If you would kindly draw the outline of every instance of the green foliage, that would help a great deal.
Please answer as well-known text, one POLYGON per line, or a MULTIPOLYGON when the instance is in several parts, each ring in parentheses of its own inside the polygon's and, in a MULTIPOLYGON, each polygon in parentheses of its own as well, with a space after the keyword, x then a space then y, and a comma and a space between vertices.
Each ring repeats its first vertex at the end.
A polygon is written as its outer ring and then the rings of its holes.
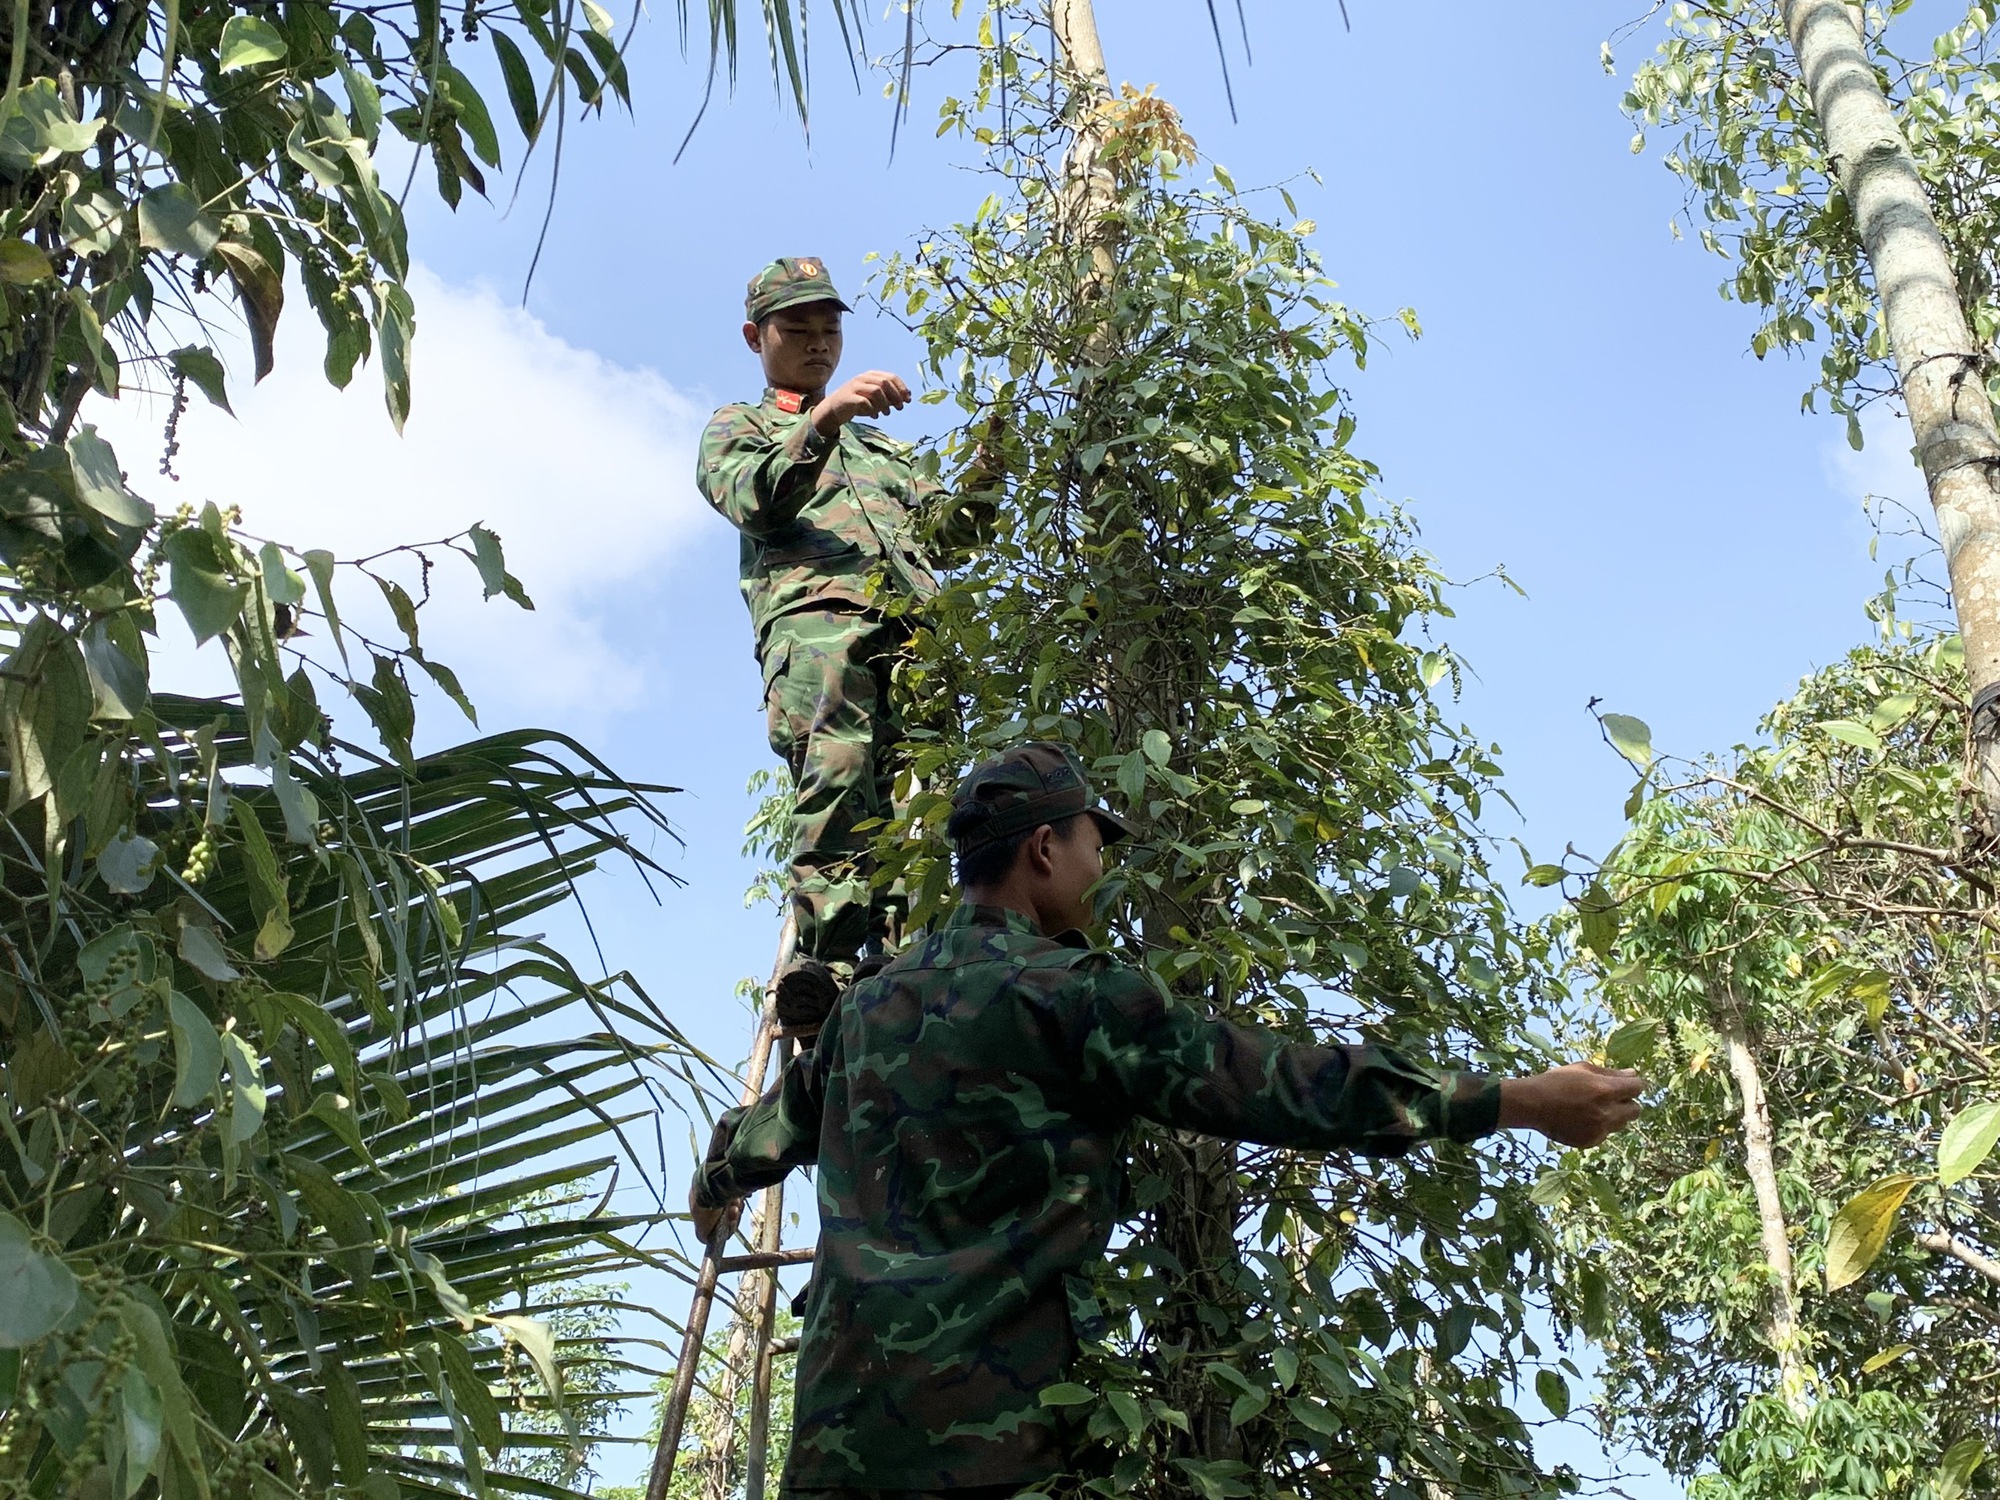
MULTIPOLYGON (((626 838, 632 822, 667 830, 650 787, 633 787, 563 736, 526 730, 419 755, 413 682, 425 680, 474 717, 458 678, 419 643, 434 562, 461 553, 489 597, 533 608, 490 529, 395 548, 360 564, 243 535, 234 512, 156 514, 79 411, 88 394, 188 384, 227 409, 229 375, 204 329, 240 316, 261 379, 289 286, 301 287, 326 335, 325 373, 338 386, 375 356, 395 423, 409 413, 414 324, 403 204, 421 166, 448 205, 555 137, 571 114, 630 99, 622 34, 593 0, 526 0, 494 7, 105 3, 12 6, 0 18, 0 550, 0 892, 0 1494, 181 1497, 562 1491, 576 1480, 624 1369, 587 1282, 635 1263, 627 1232, 663 1217, 607 1214, 606 1168, 638 1157, 627 1127, 662 1104, 647 1071, 662 1063, 690 1081, 686 1044, 625 975, 591 981, 522 924, 576 898, 576 882, 608 853, 658 871, 626 838), (147 642, 168 604, 234 671, 231 700, 191 700, 154 692, 147 642), (336 602, 348 578, 381 593, 396 624, 391 642, 356 633, 336 602), (321 700, 330 687, 360 705, 387 755, 336 737, 321 700), (490 46, 511 126, 471 82, 490 46), (412 162, 400 189, 380 180, 381 151, 412 162)), ((793 8, 766 5, 774 67, 804 101, 793 8)), ((711 57, 736 60, 734 0, 709 0, 711 57)))
POLYGON ((136 788, 133 823, 162 852, 191 837, 208 841, 214 870, 198 883, 173 876, 170 857, 136 894, 111 893, 93 873, 55 883, 19 848, 3 872, 24 917, 7 932, 18 963, 0 1006, 8 1063, 0 1190, 45 1274, 72 1272, 80 1291, 55 1328, 6 1329, 22 1358, 19 1387, 0 1423, 0 1484, 143 1480, 237 1493, 256 1472, 300 1493, 333 1481, 482 1486, 482 1467, 507 1444, 506 1413, 552 1405, 558 1344, 537 1309, 568 1304, 565 1280, 630 1265, 620 1234, 637 1221, 581 1212, 636 1113, 640 1055, 680 1048, 673 1028, 624 981, 589 983, 518 923, 562 899, 600 853, 628 848, 615 823, 634 795, 558 737, 515 733, 395 765, 335 773, 330 759, 373 760, 355 746, 317 741, 292 761, 300 795, 321 812, 312 848, 287 842, 280 799, 242 783, 254 762, 244 714, 208 702, 160 699, 148 713, 139 750, 107 757, 136 788), (540 1021, 581 1003, 601 1018, 597 1033, 549 1038, 540 1021), (205 819, 191 790, 231 786, 229 821, 205 819), (173 1420, 163 1439, 135 1448, 132 1423, 156 1410, 173 1420), (518 1222, 523 1200, 553 1196, 562 1211, 518 1222))
MULTIPOLYGON (((1803 1420, 1773 1396, 1753 1398, 1741 1422, 1723 1438, 1716 1455, 1716 1472, 1699 1475, 1689 1486, 1690 1500, 1833 1500, 1867 1500, 1877 1496, 1915 1493, 1917 1445, 1911 1435, 1925 1423, 1925 1414, 1889 1392, 1871 1389, 1851 1401, 1834 1397, 1818 1402, 1803 1420)), ((1931 1486, 1933 1500, 1957 1500, 1943 1485, 1931 1486)))
MULTIPOLYGON (((693 1410, 697 1418, 687 1428, 668 1492, 669 1500, 702 1500, 706 1496, 743 1497, 753 1391, 747 1372, 739 1368, 733 1381, 727 1377, 733 1327, 711 1332, 704 1342, 693 1410), (718 1449, 730 1434, 727 1463, 717 1475, 718 1449), (731 1393, 726 1413, 720 1402, 720 1393, 726 1385, 731 1393)), ((791 1351, 773 1355, 767 1469, 772 1486, 783 1470, 792 1435, 797 1341, 802 1325, 780 1299, 774 1322, 772 1342, 791 1351)), ((657 1446, 672 1376, 660 1377, 645 1441, 648 1451, 657 1446)), ((608 1500, 642 1500, 645 1486, 605 1486, 594 1492, 608 1500)))
POLYGON ((1992 1030, 1991 851, 1961 846, 1964 679, 1956 636, 1895 640, 1857 652, 1808 680, 1764 722, 1764 739, 1719 761, 1653 765, 1623 839, 1592 886, 1609 896, 1613 938, 1577 950, 1574 971, 1600 1010, 1583 1013, 1589 1037, 1657 1082, 1657 1104, 1639 1128, 1586 1157, 1569 1153, 1536 1190, 1553 1208, 1577 1275, 1598 1274, 1619 1293, 1601 1302, 1606 1419, 1686 1476, 1716 1464, 1695 1486, 1705 1496, 1992 1493, 1983 1453, 2000 1449, 1993 1328, 2000 1318, 1993 1081, 2000 1056, 1992 1030), (1749 1167, 1755 1136, 1740 1083, 1745 1063, 1766 1090, 1782 1234, 1798 1281, 1787 1332, 1784 1280, 1771 1263, 1749 1167), (1800 1365, 1800 1387, 1788 1395, 1780 1374, 1788 1358, 1800 1365))
MULTIPOLYGON (((1306 241, 1311 224, 1267 221, 1234 194, 1225 174, 1191 185, 1191 145, 1169 108, 1149 95, 1080 103, 1111 179, 1105 221, 1082 225, 1061 162, 1071 116, 1045 102, 1058 82, 1030 47, 1032 8, 993 6, 976 93, 945 105, 943 123, 985 146, 994 189, 971 222, 931 234, 883 277, 927 343, 934 399, 955 402, 966 423, 942 459, 1000 486, 989 540, 921 617, 901 681, 918 731, 908 812, 877 847, 923 923, 948 901, 944 784, 967 761, 1025 735, 1070 741, 1140 831, 1100 889, 1101 911, 1118 944, 1192 1002, 1314 1039, 1336 1028, 1512 1067, 1537 955, 1511 926, 1475 822, 1497 772, 1490 748, 1451 724, 1429 694, 1453 666, 1422 634, 1444 611, 1440 579, 1401 515, 1369 497, 1374 471, 1346 447, 1354 425, 1328 369, 1367 352, 1370 328, 1336 301, 1306 241), (1116 278, 1096 275, 1093 249, 1115 244, 1116 278)), ((1217 1146, 1149 1132, 1137 1152, 1130 1236, 1098 1291, 1113 1337, 1057 1400, 1073 1401, 1111 1466, 1092 1489, 1221 1497, 1276 1493, 1550 1493, 1569 1481, 1540 1471, 1506 1395, 1524 1353, 1527 1304, 1544 1290, 1545 1236, 1512 1149, 1438 1150, 1414 1167, 1217 1146)))
MULTIPOLYGON (((210 400, 229 405, 223 366, 206 342, 203 308, 231 296, 250 337, 258 379, 267 372, 289 280, 301 285, 326 336, 326 376, 344 387, 359 361, 378 354, 388 407, 399 428, 409 410, 414 308, 404 283, 410 266, 403 206, 420 164, 452 208, 467 187, 484 195, 518 140, 517 174, 546 135, 559 153, 565 115, 632 103, 624 55, 637 15, 620 35, 609 12, 591 0, 512 0, 450 12, 436 0, 367 7, 310 0, 277 8, 180 0, 35 5, 0 12, 0 47, 10 64, 0 105, 0 397, 0 454, 26 459, 44 433, 61 443, 90 389, 112 396, 133 383, 193 382, 210 400), (469 76, 498 70, 506 108, 492 106, 469 76), (400 188, 382 183, 379 160, 414 158, 400 188)), ((766 5, 774 75, 787 79, 803 110, 805 81, 791 4, 766 5)), ((710 56, 735 68, 738 33, 735 0, 708 0, 710 56)), ((844 30, 853 0, 832 0, 844 30)))
MULTIPOLYGON (((1897 389, 1877 299, 1847 201, 1829 171, 1823 143, 1789 47, 1778 0, 1682 0, 1669 12, 1668 37, 1636 72, 1623 105, 1640 128, 1632 149, 1642 151, 1648 128, 1676 132, 1664 161, 1687 185, 1687 211, 1705 247, 1735 263, 1720 290, 1762 312, 1751 346, 1758 356, 1822 342, 1819 377, 1805 405, 1824 392, 1833 411, 1849 415, 1849 440, 1859 448, 1862 434, 1855 412, 1897 389)), ((1983 0, 1971 0, 1958 23, 1935 37, 1916 29, 1935 12, 1916 13, 1912 0, 1867 6, 1870 51, 1951 253, 1968 322, 1984 348, 2000 333, 2000 201, 1993 189, 2000 172, 2000 82, 1995 79, 1995 10, 1983 0)), ((1987 373, 1989 394, 2000 397, 2000 376, 1987 373)))

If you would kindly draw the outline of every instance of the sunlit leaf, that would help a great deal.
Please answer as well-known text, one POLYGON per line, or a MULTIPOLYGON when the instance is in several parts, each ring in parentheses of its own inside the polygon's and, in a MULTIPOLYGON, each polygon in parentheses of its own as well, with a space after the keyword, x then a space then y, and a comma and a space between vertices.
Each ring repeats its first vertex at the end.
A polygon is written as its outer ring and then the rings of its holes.
POLYGON ((1642 720, 1618 713, 1605 713, 1600 721, 1614 748, 1641 772, 1649 770, 1653 759, 1650 727, 1642 720))
POLYGON ((225 73, 282 59, 288 51, 283 33, 268 21, 256 15, 239 12, 229 16, 223 27, 219 52, 219 69, 225 73))
POLYGON ((1837 1290, 1858 1280, 1876 1260, 1886 1244, 1902 1204, 1920 1179, 1907 1175, 1896 1175, 1877 1181, 1854 1196, 1834 1217, 1830 1225, 1826 1253, 1826 1284, 1829 1291, 1837 1290))
POLYGON ((1970 1487, 1973 1477, 1986 1459, 1986 1449, 1982 1438, 1966 1437, 1953 1444, 1945 1453, 1939 1464, 1933 1483, 1938 1500, 1958 1500, 1970 1487))
POLYGON ((1967 1108, 1953 1118, 1942 1133, 1938 1149, 1939 1181, 1949 1187, 1965 1178, 1982 1165, 2000 1138, 2000 1102, 1987 1101, 1967 1108))
POLYGON ((1871 1356, 1860 1365, 1861 1373, 1871 1374, 1893 1363, 1912 1350, 1913 1346, 1908 1343, 1898 1343, 1871 1356))

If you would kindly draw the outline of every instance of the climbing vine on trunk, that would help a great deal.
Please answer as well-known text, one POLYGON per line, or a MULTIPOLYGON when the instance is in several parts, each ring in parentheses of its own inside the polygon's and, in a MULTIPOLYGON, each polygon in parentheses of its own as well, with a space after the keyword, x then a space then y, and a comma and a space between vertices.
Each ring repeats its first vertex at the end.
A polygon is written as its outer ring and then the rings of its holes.
MULTIPOLYGON (((1197 183, 1194 146, 1169 105, 1145 91, 1097 95, 1088 129, 1114 237, 1065 224, 1071 96, 1043 51, 1045 11, 996 4, 982 21, 983 65, 971 96, 945 105, 944 125, 984 144, 993 191, 969 222, 931 233, 882 280, 927 343, 933 400, 955 403, 966 424, 941 457, 1004 489, 984 540, 921 622, 901 682, 919 730, 914 772, 923 789, 882 843, 925 922, 948 900, 941 787, 969 759, 1027 735, 1071 741, 1141 831, 1100 896, 1115 942, 1191 1002, 1304 1037, 1361 1034, 1502 1069, 1517 1064, 1539 956, 1511 925, 1476 823, 1497 771, 1491 748, 1454 724, 1432 692, 1451 679, 1453 660, 1425 634, 1445 613, 1442 582, 1402 514, 1372 497, 1373 469, 1347 448, 1354 424, 1332 372, 1365 356, 1373 331, 1335 299, 1295 215, 1274 223, 1237 196, 1225 170, 1197 183), (1105 288, 1094 249, 1116 242, 1116 275, 1105 288)), ((1127 1242, 1098 1290, 1113 1335, 1076 1384, 1051 1391, 1100 1442, 1107 1472, 1070 1478, 1102 1490, 1221 1497, 1258 1494, 1556 1493, 1566 1482, 1539 1471, 1506 1393, 1531 1345, 1523 1320, 1543 1288, 1545 1241, 1513 1147, 1435 1148, 1405 1165, 1216 1145, 1153 1131, 1139 1141, 1127 1242)), ((943 515, 943 532, 983 518, 943 515)))

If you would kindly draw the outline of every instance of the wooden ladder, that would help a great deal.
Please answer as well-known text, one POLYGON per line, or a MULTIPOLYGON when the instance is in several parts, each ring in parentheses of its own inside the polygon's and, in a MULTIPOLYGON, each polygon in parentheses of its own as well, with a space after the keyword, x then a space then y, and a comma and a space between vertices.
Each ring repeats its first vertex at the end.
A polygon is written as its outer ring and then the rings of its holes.
MULTIPOLYGON (((813 1261, 814 1249, 781 1249, 784 1209, 783 1182, 762 1190, 753 1213, 749 1253, 727 1254, 730 1231, 726 1221, 705 1246, 647 1488, 645 1500, 666 1500, 696 1389, 709 1320, 721 1277, 739 1275, 731 1333, 720 1380, 707 1395, 716 1423, 701 1460, 707 1468, 703 1500, 726 1500, 736 1438, 736 1396, 743 1369, 749 1366, 752 1390, 745 1474, 745 1500, 765 1500, 773 1358, 793 1350, 773 1343, 780 1268, 813 1261)), ((797 922, 788 914, 752 1045, 740 1102, 747 1107, 761 1097, 774 1052, 780 1072, 792 1056, 799 1039, 778 1024, 774 1000, 777 979, 794 956, 797 922)))

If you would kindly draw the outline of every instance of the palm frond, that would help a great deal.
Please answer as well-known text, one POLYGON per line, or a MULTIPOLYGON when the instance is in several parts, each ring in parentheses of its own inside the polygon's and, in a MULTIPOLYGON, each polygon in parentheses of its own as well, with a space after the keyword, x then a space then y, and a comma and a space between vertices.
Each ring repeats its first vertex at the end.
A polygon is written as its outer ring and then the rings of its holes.
POLYGON ((579 1278, 610 1287, 639 1263, 689 1270, 675 1250, 635 1248, 659 1214, 608 1214, 602 1182, 620 1168, 657 1178, 659 1117, 720 1073, 627 974, 588 979, 525 922, 577 904, 579 883, 610 856, 665 885, 679 883, 654 850, 675 838, 654 786, 629 784, 568 737, 534 730, 492 736, 397 765, 338 741, 294 752, 293 765, 317 838, 289 841, 285 798, 248 780, 261 764, 242 710, 209 700, 160 697, 130 768, 141 837, 228 840, 239 852, 199 883, 159 867, 143 890, 121 894, 90 868, 44 871, 33 829, 19 825, 0 857, 0 936, 18 954, 19 992, 0 1008, 9 1055, 6 1144, 0 1147, 0 1217, 28 1228, 38 1266, 97 1265, 63 1323, 24 1343, 0 1475, 36 1487, 95 1468, 128 1485, 150 1471, 179 1494, 309 1494, 339 1482, 372 1495, 568 1495, 561 1484, 492 1466, 511 1444, 574 1446, 574 1436, 550 1431, 565 1356, 642 1374, 602 1333, 557 1339, 579 1278), (153 1351, 119 1372, 107 1356, 130 1345, 153 1351), (124 1068, 126 1088, 104 1088, 105 1071, 124 1068))

